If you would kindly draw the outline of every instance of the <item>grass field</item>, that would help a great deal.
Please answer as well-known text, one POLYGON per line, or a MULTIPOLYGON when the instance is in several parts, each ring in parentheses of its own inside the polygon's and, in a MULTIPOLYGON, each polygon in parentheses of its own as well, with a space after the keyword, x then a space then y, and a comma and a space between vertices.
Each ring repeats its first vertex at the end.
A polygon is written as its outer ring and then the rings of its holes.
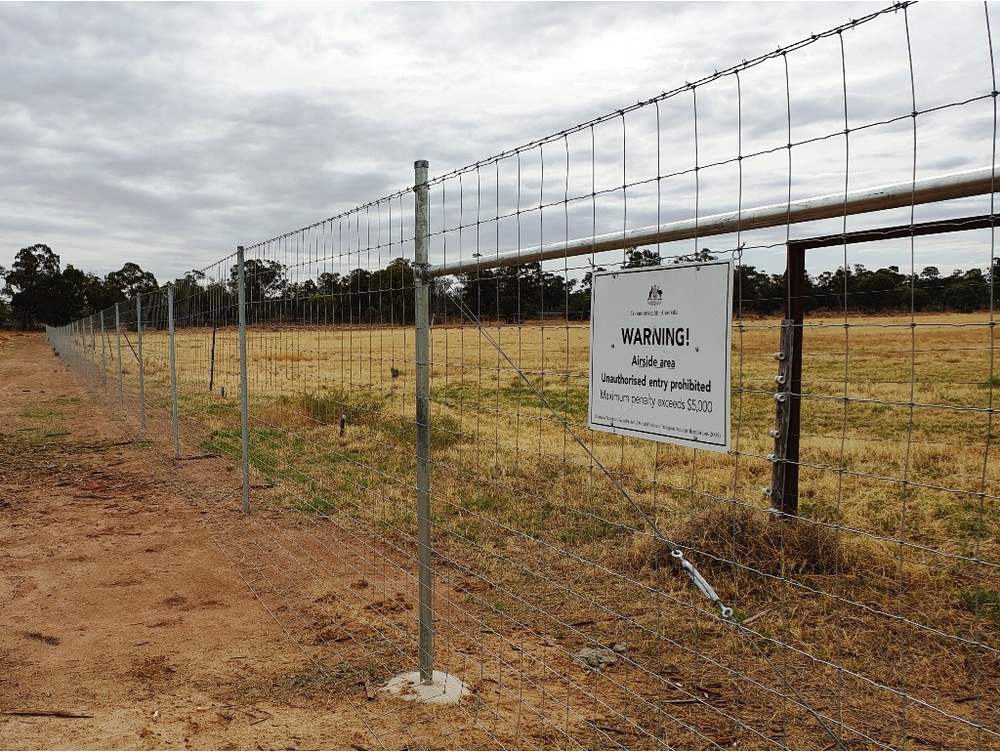
MULTIPOLYGON (((997 746, 999 740, 976 725, 995 728, 1000 712, 1000 576, 1000 463, 998 459, 1000 363, 990 366, 997 337, 985 313, 881 317, 811 317, 804 332, 800 520, 779 522, 767 514, 771 461, 777 320, 744 320, 733 332, 732 409, 734 452, 717 454, 587 431, 587 325, 493 326, 486 336, 472 327, 436 326, 432 338, 432 499, 437 577, 445 586, 438 598, 438 656, 446 665, 474 651, 485 666, 513 647, 509 666, 535 704, 591 707, 597 687, 620 717, 617 723, 593 721, 597 709, 574 714, 575 736, 596 745, 650 746, 669 716, 676 746, 707 746, 691 729, 710 729, 712 742, 761 747, 763 738, 791 746, 827 746, 831 723, 847 746, 997 746), (627 661, 590 679, 585 692, 552 660, 525 666, 524 654, 552 648, 564 659, 581 646, 627 644, 627 661), (734 624, 723 624, 687 579, 668 566, 664 548, 651 534, 649 519, 681 547, 735 612, 734 624), (493 345, 494 340, 531 383, 530 387, 493 345), (500 641, 478 642, 469 635, 486 633, 500 641)), ((378 547, 412 553, 415 541, 413 329, 259 327, 249 333, 250 441, 257 502, 284 513, 339 520, 378 547)), ((208 391, 213 331, 181 328, 177 335, 177 364, 184 442, 233 456, 239 455, 238 359, 235 329, 220 329, 215 336, 213 391, 208 391)), ((166 337, 148 330, 143 338, 147 403, 161 417, 169 404, 166 337)), ((126 402, 134 401, 137 364, 123 340, 126 402)), ((114 400, 117 368, 109 338, 108 392, 114 400)))

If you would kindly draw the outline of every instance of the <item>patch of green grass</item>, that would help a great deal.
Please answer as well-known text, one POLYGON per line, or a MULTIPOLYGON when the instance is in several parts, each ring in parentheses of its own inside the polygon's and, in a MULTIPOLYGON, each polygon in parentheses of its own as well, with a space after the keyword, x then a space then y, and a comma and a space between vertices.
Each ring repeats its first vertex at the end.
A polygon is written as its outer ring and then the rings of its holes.
POLYGON ((38 405, 26 408, 19 413, 20 417, 32 421, 33 425, 17 430, 14 434, 16 443, 34 448, 62 442, 66 436, 70 434, 64 421, 66 415, 62 409, 52 405, 62 400, 49 400, 43 405, 38 405))
POLYGON ((56 430, 50 427, 43 427, 18 430, 11 435, 13 444, 17 446, 35 449, 64 441, 65 437, 69 435, 69 432, 56 430))
POLYGON ((565 417, 580 419, 586 417, 588 405, 588 389, 584 386, 578 386, 567 382, 553 383, 538 377, 532 378, 530 387, 521 377, 515 377, 506 385, 499 388, 459 382, 436 386, 432 393, 432 400, 455 409, 489 411, 496 410, 498 400, 500 408, 516 408, 546 411, 550 408, 565 417))
MULTIPOLYGON (((461 422, 452 416, 444 413, 438 413, 431 416, 431 445, 433 449, 446 449, 467 439, 461 428, 461 422)), ((391 437, 401 444, 411 447, 415 446, 416 436, 416 424, 412 419, 393 416, 387 416, 384 420, 379 422, 376 429, 391 437)))
POLYGON ((542 410, 546 410, 550 407, 558 413, 578 419, 586 417, 588 408, 588 389, 567 383, 557 384, 545 383, 543 379, 537 377, 532 379, 530 387, 523 379, 517 377, 508 385, 500 390, 502 399, 511 404, 542 410))
POLYGON ((325 425, 339 425, 341 415, 345 416, 347 423, 353 425, 359 424, 370 425, 376 421, 383 411, 385 399, 366 390, 360 389, 348 391, 335 386, 321 393, 309 393, 302 395, 301 408, 306 415, 318 423, 325 425))
POLYGON ((202 408, 206 414, 217 416, 232 415, 238 414, 239 410, 235 403, 231 404, 220 402, 212 402, 202 408))
POLYGON ((988 618, 995 622, 1000 623, 1000 592, 979 587, 974 587, 961 590, 958 596, 959 603, 962 608, 974 614, 988 618))
POLYGON ((464 502, 468 508, 486 512, 492 512, 498 510, 501 506, 501 500, 497 494, 490 489, 485 489, 481 492, 473 495, 464 502))
POLYGON ((483 526, 481 522, 475 518, 464 516, 457 519, 451 527, 458 536, 462 543, 475 545, 480 543, 484 533, 483 526))
POLYGON ((484 600, 486 604, 496 612, 500 614, 505 614, 511 612, 511 605, 506 601, 495 598, 485 598, 484 600))
POLYGON ((300 498, 293 502, 292 507, 298 511, 314 514, 329 514, 337 511, 338 506, 335 500, 321 494, 314 493, 305 498, 300 498))
POLYGON ((219 429, 212 432, 209 437, 200 443, 200 448, 204 449, 208 451, 213 451, 231 457, 236 457, 240 456, 241 449, 240 442, 241 440, 239 431, 231 429, 219 429))
POLYGON ((802 495, 799 500, 799 514, 811 520, 825 523, 836 524, 840 522, 840 515, 834 502, 826 499, 802 495))
MULTIPOLYGON (((248 436, 250 450, 248 457, 249 465, 269 482, 275 482, 280 474, 301 483, 301 473, 296 471, 294 465, 284 465, 283 454, 301 451, 303 443, 301 437, 289 435, 287 432, 276 429, 250 429, 248 436)), ((240 458, 242 453, 241 432, 237 427, 213 430, 208 440, 202 443, 202 448, 217 451, 232 458, 240 458)))
POLYGON ((1000 523, 1000 510, 991 505, 986 504, 981 507, 978 501, 974 499, 965 499, 958 507, 951 499, 942 498, 937 508, 933 510, 933 517, 941 520, 957 542, 970 542, 978 540, 987 540, 991 538, 1000 523))
MULTIPOLYGON (((257 474, 269 483, 277 485, 286 482, 307 490, 304 497, 299 493, 287 496, 284 501, 292 508, 309 513, 329 513, 341 506, 336 499, 353 499, 362 491, 375 485, 377 481, 365 467, 365 458, 356 452, 342 450, 309 441, 308 437, 285 429, 269 427, 249 430, 249 464, 257 474)), ((202 448, 238 460, 241 456, 241 440, 239 427, 215 429, 201 444, 202 448)))
POLYGON ((44 420, 62 416, 62 411, 54 408, 42 407, 34 407, 21 412, 19 416, 27 419, 44 420))
POLYGON ((431 401, 439 403, 457 409, 464 407, 470 408, 477 407, 483 407, 489 404, 492 393, 480 388, 476 383, 456 382, 433 385, 431 392, 431 401))
POLYGON ((574 520, 565 520, 570 524, 561 528, 558 537, 559 541, 568 545, 578 545, 592 543, 606 539, 621 531, 618 527, 604 520, 593 517, 579 517, 574 520))
MULTIPOLYGON (((366 390, 360 389, 349 391, 339 388, 333 388, 321 393, 306 393, 301 399, 301 408, 308 417, 322 425, 339 426, 340 417, 344 415, 348 427, 361 425, 390 438, 398 443, 413 446, 416 438, 416 426, 412 418, 390 414, 385 408, 386 398, 366 390)), ((464 440, 460 422, 452 416, 442 413, 433 415, 431 422, 431 443, 434 448, 445 449, 464 440)))
POLYGON ((742 609, 734 606, 731 618, 736 624, 742 624, 750 616, 747 612, 742 609))

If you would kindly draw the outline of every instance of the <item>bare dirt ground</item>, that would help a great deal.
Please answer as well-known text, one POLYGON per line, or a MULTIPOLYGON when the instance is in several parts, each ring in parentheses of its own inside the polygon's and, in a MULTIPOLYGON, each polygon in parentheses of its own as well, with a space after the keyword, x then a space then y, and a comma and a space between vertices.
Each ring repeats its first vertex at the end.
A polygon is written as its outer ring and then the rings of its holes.
POLYGON ((384 737, 417 739, 425 746, 457 745, 441 734, 460 730, 447 722, 450 709, 436 717, 433 731, 417 707, 380 696, 373 698, 370 683, 353 678, 334 688, 280 628, 218 545, 208 512, 175 492, 180 483, 196 488, 210 476, 238 490, 232 470, 209 458, 158 467, 144 443, 129 440, 122 427, 82 393, 41 335, 0 335, 0 696, 0 745, 4 748, 255 748, 376 747, 394 743, 384 737))

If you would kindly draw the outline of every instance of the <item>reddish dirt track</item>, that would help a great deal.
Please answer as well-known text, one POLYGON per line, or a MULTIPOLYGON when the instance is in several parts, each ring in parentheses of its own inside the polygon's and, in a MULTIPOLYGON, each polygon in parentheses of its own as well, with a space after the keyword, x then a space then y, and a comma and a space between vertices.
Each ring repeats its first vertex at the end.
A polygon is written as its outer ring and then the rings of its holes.
MULTIPOLYGON (((422 746, 452 746, 440 735, 450 724, 421 725, 417 708, 381 696, 373 700, 364 686, 326 688, 305 656, 250 592, 212 533, 208 512, 170 489, 199 486, 209 462, 157 463, 143 444, 129 441, 123 428, 83 394, 41 335, 0 335, 0 693, 0 748, 363 748, 394 745, 390 723, 408 727, 412 739, 415 723, 422 746), (72 718, 44 715, 55 712, 88 716, 72 718)), ((213 468, 238 494, 230 467, 213 468)))

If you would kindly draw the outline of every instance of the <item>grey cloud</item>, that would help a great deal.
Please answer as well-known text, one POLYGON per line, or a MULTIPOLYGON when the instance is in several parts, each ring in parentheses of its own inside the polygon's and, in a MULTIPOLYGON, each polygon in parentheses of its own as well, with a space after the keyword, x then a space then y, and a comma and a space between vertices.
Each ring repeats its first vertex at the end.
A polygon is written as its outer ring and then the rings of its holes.
MULTIPOLYGON (((0 88, 0 265, 29 242, 48 242, 76 266, 105 272, 131 257, 162 277, 207 264, 232 249, 324 218, 398 189, 412 180, 412 159, 429 158, 435 175, 635 102, 880 6, 870 3, 845 5, 561 4, 422 5, 60 4, 0 5, 0 64, 6 74, 0 88)), ((630 178, 648 175, 659 144, 679 166, 691 161, 693 117, 681 95, 665 108, 659 138, 645 113, 629 117, 630 178)), ((785 139, 784 78, 763 66, 745 77, 744 148, 781 145, 785 139)), ((833 131, 842 120, 839 70, 795 69, 792 81, 794 134, 833 131)), ((899 69, 863 68, 875 54, 857 33, 848 42, 862 73, 849 70, 851 124, 899 110, 899 69)), ((702 149, 714 159, 734 156, 732 85, 722 81, 699 102, 702 149)), ((572 192, 589 186, 592 159, 599 184, 620 182, 616 124, 610 122, 599 134, 598 154, 589 156, 586 138, 570 139, 572 192)), ((744 206, 762 203, 780 190, 787 178, 761 161, 763 175, 747 175, 757 194, 744 197, 744 206)), ((661 220, 686 216, 690 198, 687 177, 665 186, 661 220)), ((702 213, 730 205, 738 187, 725 175, 704 185, 702 213)), ((560 145, 546 147, 546 198, 559 192, 560 145)), ((656 221, 649 195, 630 200, 629 223, 656 221)), ((993 123, 979 117, 945 131, 976 139, 993 123)), ((500 192, 505 206, 517 200, 511 164, 503 164, 500 192)), ((524 155, 524 185, 537 196, 534 155, 524 155)), ((929 154, 927 165, 947 169, 960 163, 954 153, 929 154)), ((612 227, 620 215, 610 199, 602 207, 600 222, 612 227)), ((573 206, 572 227, 585 231, 587 211, 573 206)), ((877 159, 890 159, 894 141, 872 146, 877 159)), ((457 188, 449 187, 448 216, 457 216, 457 188)))

